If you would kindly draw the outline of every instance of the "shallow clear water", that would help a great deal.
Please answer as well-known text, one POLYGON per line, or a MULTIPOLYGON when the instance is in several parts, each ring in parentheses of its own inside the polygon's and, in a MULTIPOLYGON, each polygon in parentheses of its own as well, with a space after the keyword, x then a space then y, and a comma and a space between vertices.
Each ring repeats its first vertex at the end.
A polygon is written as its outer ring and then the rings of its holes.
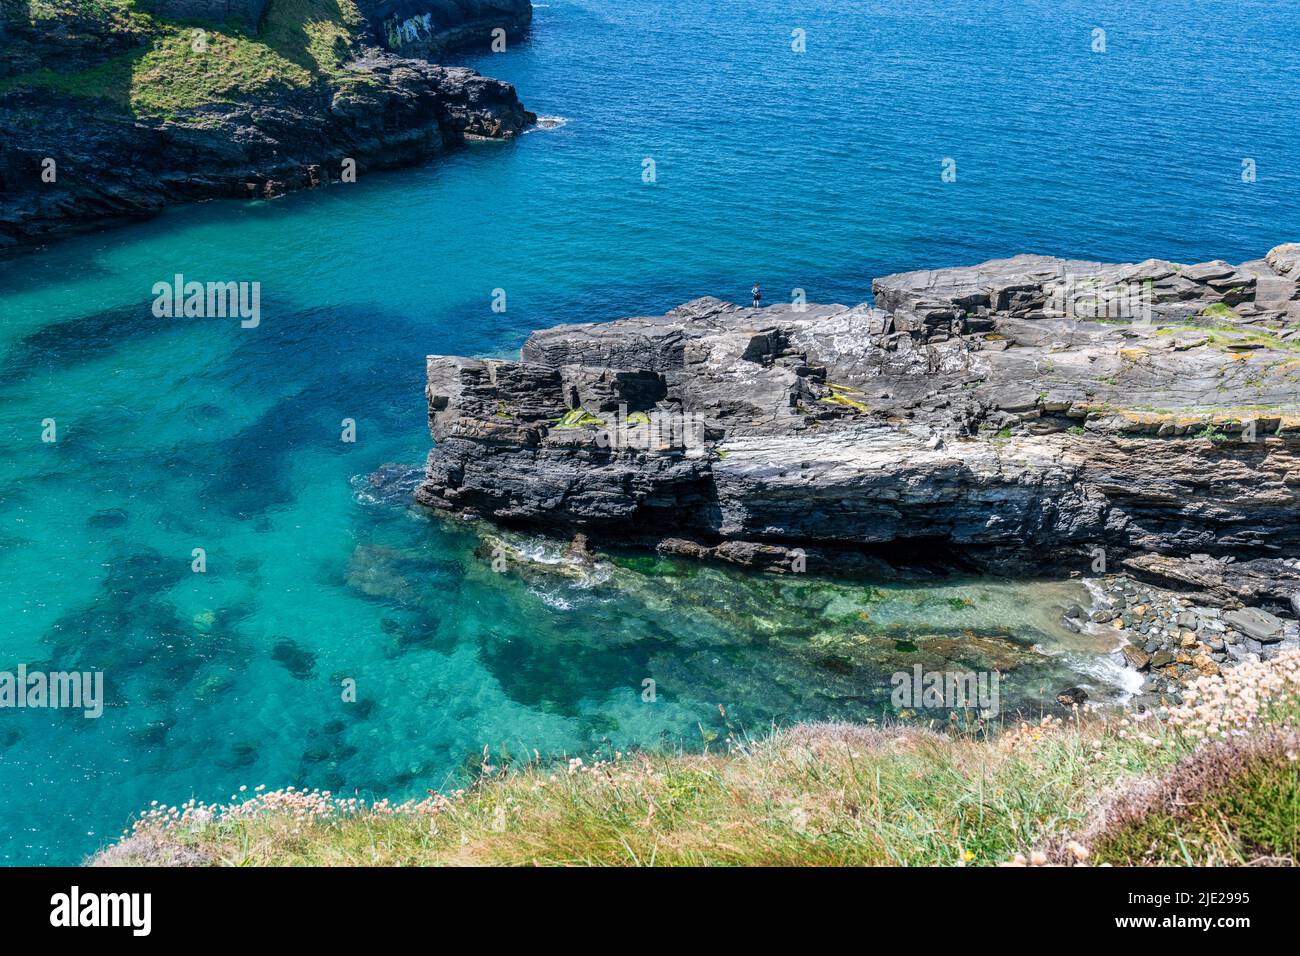
POLYGON ((1150 13, 1120 3, 893 3, 689 2, 662 13, 611 0, 542 5, 530 41, 471 64, 517 83, 529 108, 567 121, 509 144, 478 144, 444 161, 265 203, 206 203, 0 264, 0 665, 105 671, 110 708, 98 722, 67 713, 0 711, 0 860, 72 862, 113 836, 149 800, 225 799, 241 784, 301 785, 400 797, 441 786, 484 746, 553 753, 660 743, 695 747, 714 735, 802 718, 879 716, 896 665, 1006 666, 1012 699, 1048 699, 1066 680, 1106 682, 1096 643, 1058 628, 1059 608, 1080 597, 1072 585, 959 583, 944 587, 847 587, 648 562, 570 575, 553 565, 497 576, 475 554, 476 534, 369 500, 357 479, 387 461, 419 463, 428 449, 422 398, 423 354, 512 351, 533 327, 661 311, 697 295, 743 296, 757 279, 773 300, 802 287, 811 301, 861 301, 874 274, 1031 251, 1117 260, 1251 258, 1296 235, 1300 174, 1292 110, 1300 67, 1300 27, 1285 3, 1171 2, 1150 13), (263 324, 244 331, 232 320, 156 320, 149 312, 152 285, 179 272, 193 278, 261 282, 263 324), (1108 53, 1089 52, 1094 26, 1106 28, 1108 53), (193 548, 207 549, 208 573, 190 573, 193 548), (357 680, 358 704, 340 701, 340 681, 357 680), (789 51, 793 28, 807 30, 807 54, 789 51), (342 419, 357 420, 357 443, 339 441, 342 419), (1255 159, 1259 181, 1241 182, 1242 158, 1255 159), (58 443, 40 442, 45 418, 57 420, 58 443), (957 160, 957 182, 940 180, 944 157, 957 160), (656 680, 658 701, 641 702, 643 679, 656 680), (644 158, 655 159, 658 182, 641 182, 644 158), (507 290, 507 312, 491 311, 496 288, 507 290))

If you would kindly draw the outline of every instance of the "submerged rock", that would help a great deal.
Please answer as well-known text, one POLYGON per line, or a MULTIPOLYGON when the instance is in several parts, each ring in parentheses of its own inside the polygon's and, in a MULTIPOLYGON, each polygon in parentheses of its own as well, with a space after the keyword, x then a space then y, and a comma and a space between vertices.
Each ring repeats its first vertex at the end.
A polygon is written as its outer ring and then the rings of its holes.
POLYGON ((409 506, 423 478, 422 470, 416 467, 395 463, 385 463, 369 474, 354 476, 350 481, 355 498, 362 503, 378 505, 409 506))
MULTIPOLYGON (((568 699, 556 688, 607 669, 611 681, 637 686, 643 677, 652 676, 665 700, 725 702, 738 719, 762 722, 817 714, 852 719, 878 718, 891 704, 891 676, 903 672, 1000 674, 1003 705, 1009 712, 1059 706, 1046 689, 1085 682, 1100 701, 1114 700, 1121 691, 1111 678, 1120 672, 1105 660, 1117 640, 1074 635, 1059 625, 1062 610, 1085 599, 1085 587, 1076 583, 1018 584, 946 580, 926 585, 841 580, 808 575, 755 575, 653 554, 603 550, 574 555, 562 539, 473 523, 484 539, 466 573, 489 588, 498 609, 491 620, 528 622, 518 627, 485 628, 477 637, 481 653, 510 697, 529 704, 568 699)), ((928 710, 919 719, 937 717, 928 710)))
POLYGON ((368 597, 411 607, 436 607, 459 586, 462 574, 460 566, 452 562, 431 558, 425 554, 376 543, 361 543, 355 547, 346 570, 346 584, 368 597))
POLYGON ((316 654, 288 638, 280 638, 273 647, 271 657, 285 668, 295 679, 306 680, 315 675, 316 654))
POLYGON ((1088 699, 1088 694, 1086 690, 1080 687, 1072 687, 1059 692, 1056 696, 1056 700, 1063 706, 1070 707, 1083 705, 1088 699))

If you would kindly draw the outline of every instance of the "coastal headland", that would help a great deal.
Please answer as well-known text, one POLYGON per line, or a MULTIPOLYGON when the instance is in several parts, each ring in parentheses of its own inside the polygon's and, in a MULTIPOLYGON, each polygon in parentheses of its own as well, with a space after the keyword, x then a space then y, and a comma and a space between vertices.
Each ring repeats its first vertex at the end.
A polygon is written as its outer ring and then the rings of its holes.
POLYGON ((367 171, 428 160, 473 139, 509 139, 535 122, 511 86, 464 68, 435 65, 434 59, 454 50, 505 45, 526 33, 533 12, 529 0, 253 0, 109 0, 95 5, 64 0, 4 0, 0 5, 0 146, 0 250, 26 248, 67 234, 157 213, 171 205, 216 198, 267 198, 332 182, 353 182, 367 171))

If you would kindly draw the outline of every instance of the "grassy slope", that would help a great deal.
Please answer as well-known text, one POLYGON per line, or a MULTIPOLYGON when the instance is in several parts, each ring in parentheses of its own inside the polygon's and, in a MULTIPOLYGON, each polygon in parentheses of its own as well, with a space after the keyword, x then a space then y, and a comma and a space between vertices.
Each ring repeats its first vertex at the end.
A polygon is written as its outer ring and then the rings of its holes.
POLYGON ((353 34, 360 17, 353 0, 270 0, 259 34, 252 36, 242 26, 163 22, 135 7, 134 0, 34 0, 30 16, 37 25, 60 20, 72 9, 84 17, 93 17, 105 30, 130 32, 148 38, 147 46, 118 55, 91 69, 68 73, 47 67, 8 82, 0 92, 18 87, 46 89, 108 102, 139 117, 169 117, 204 105, 237 102, 283 89, 307 89, 324 81, 335 84, 361 81, 345 70, 353 34), (205 30, 207 49, 203 53, 192 49, 197 28, 205 30))
POLYGON ((651 864, 799 864, 970 865, 1003 863, 1042 851, 1049 860, 1072 861, 1081 851, 1065 849, 1076 836, 1090 849, 1089 862, 1238 864, 1258 860, 1296 862, 1300 820, 1294 729, 1300 710, 1300 652, 1281 662, 1205 680, 1205 692, 1166 723, 1094 717, 1007 730, 994 743, 913 730, 830 725, 801 727, 756 744, 732 740, 731 754, 627 756, 609 763, 490 772, 470 791, 402 807, 358 807, 329 795, 285 791, 236 801, 212 815, 209 808, 151 811, 106 859, 125 863, 195 861, 230 865, 651 864), (1232 745, 1205 743, 1230 728, 1232 745), (1270 688, 1268 701, 1260 705, 1260 688, 1270 688))

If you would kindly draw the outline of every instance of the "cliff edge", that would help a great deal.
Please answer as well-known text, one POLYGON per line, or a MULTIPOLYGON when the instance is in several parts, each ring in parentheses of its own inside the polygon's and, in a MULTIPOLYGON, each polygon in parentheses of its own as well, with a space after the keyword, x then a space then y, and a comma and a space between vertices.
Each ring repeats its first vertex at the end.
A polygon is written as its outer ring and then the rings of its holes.
POLYGON ((962 566, 991 571, 1087 570, 1100 549, 1113 564, 1147 555, 1270 558, 1298 552, 1300 537, 1300 245, 1284 245, 1253 262, 1103 264, 1027 255, 970 267, 911 272, 874 280, 875 304, 741 306, 708 297, 655 316, 553 328, 530 335, 517 362, 430 355, 427 393, 433 448, 417 500, 433 508, 514 524, 650 544, 662 551, 716 557, 775 570, 852 571, 877 559, 940 554, 962 566))

